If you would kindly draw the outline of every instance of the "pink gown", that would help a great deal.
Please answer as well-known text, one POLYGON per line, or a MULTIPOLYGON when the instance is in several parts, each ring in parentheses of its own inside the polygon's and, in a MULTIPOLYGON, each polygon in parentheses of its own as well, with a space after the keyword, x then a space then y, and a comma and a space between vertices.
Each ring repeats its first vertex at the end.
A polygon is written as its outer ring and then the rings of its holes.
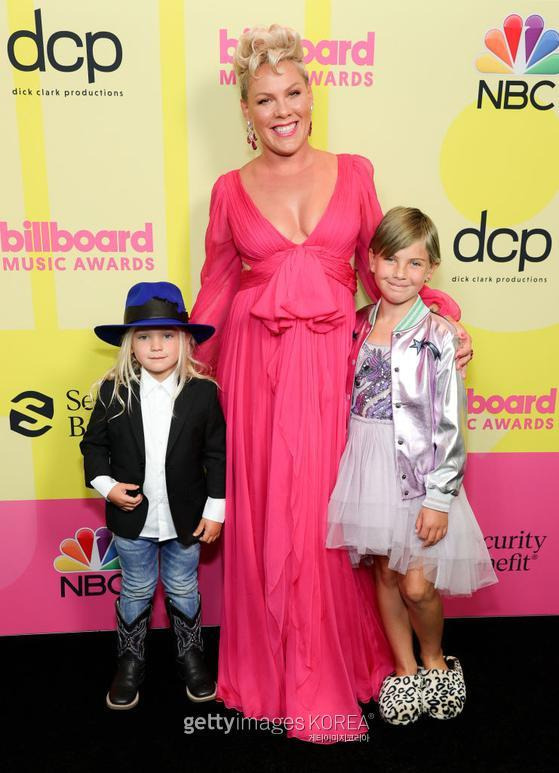
MULTIPOLYGON (((238 170, 220 177, 213 188, 201 288, 191 319, 215 325, 218 333, 198 350, 198 358, 217 368, 227 426, 227 513, 224 531, 224 593, 219 658, 218 696, 228 706, 254 718, 287 719, 288 736, 320 742, 351 739, 367 730, 358 705, 377 695, 381 683, 392 667, 391 653, 380 623, 370 571, 352 569, 346 551, 326 549, 327 507, 346 439, 346 370, 355 319, 354 296, 357 281, 350 262, 355 254, 357 270, 371 297, 377 297, 367 261, 368 242, 382 214, 373 188, 371 163, 359 156, 339 155, 337 183, 329 203, 314 231, 301 245, 288 240, 262 215, 243 188, 238 170)), ((457 314, 456 305, 442 293, 428 290, 423 296, 425 301, 436 300, 446 313, 457 314)))

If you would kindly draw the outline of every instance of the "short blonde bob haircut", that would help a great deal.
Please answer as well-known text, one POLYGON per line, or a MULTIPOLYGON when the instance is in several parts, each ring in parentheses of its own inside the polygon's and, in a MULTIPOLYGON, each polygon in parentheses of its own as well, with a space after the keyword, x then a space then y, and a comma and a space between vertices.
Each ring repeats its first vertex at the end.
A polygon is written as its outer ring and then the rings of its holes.
POLYGON ((257 77, 256 73, 259 67, 268 63, 274 72, 278 74, 278 66, 281 61, 291 61, 297 68, 308 86, 309 79, 303 63, 304 53, 299 34, 290 28, 274 24, 268 27, 255 27, 241 34, 234 56, 234 66, 241 93, 242 101, 247 101, 249 81, 251 77, 257 77))
POLYGON ((423 241, 431 266, 438 266, 441 261, 439 238, 437 230, 432 220, 419 209, 399 206, 391 209, 386 213, 377 228, 371 241, 370 248, 375 254, 387 257, 395 255, 399 250, 404 249, 418 241, 423 241))

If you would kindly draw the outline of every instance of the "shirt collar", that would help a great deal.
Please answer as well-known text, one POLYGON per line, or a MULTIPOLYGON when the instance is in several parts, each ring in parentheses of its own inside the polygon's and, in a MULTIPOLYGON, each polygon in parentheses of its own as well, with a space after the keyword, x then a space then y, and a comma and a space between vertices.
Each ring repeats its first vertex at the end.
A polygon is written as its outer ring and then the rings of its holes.
POLYGON ((141 397, 147 397, 156 389, 160 387, 167 393, 169 397, 173 398, 177 385, 177 372, 175 371, 168 376, 165 380, 161 382, 157 380, 143 367, 141 368, 140 387, 140 393, 141 397))
MULTIPOLYGON (((426 317, 429 312, 428 308, 423 302, 420 296, 418 295, 416 300, 405 316, 394 329, 395 332, 409 329, 414 327, 422 321, 426 317)), ((381 300, 379 300, 372 308, 369 318, 372 326, 374 326, 381 300)))

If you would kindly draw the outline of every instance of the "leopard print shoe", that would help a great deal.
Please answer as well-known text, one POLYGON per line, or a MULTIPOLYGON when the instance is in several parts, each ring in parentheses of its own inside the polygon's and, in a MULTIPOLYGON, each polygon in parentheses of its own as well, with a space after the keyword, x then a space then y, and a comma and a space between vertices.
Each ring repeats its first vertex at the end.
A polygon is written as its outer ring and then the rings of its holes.
POLYGON ((418 720, 422 712, 422 676, 418 673, 413 675, 387 677, 382 684, 378 702, 380 715, 383 720, 392 725, 407 725, 418 720))
POLYGON ((419 672, 423 680, 422 695, 422 704, 423 712, 436 719, 443 720, 454 718, 462 712, 466 698, 466 689, 462 669, 457 658, 450 656, 444 658, 449 670, 420 668, 419 672))

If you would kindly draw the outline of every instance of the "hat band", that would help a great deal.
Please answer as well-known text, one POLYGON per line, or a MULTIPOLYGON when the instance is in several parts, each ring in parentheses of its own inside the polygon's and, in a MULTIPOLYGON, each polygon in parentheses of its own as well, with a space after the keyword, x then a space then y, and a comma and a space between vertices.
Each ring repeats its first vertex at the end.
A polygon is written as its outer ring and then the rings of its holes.
POLYGON ((141 306, 130 306, 126 308, 124 315, 124 324, 129 324, 143 320, 154 319, 174 319, 184 323, 188 322, 188 315, 187 311, 181 312, 177 309, 179 304, 162 299, 157 298, 153 298, 141 306))

